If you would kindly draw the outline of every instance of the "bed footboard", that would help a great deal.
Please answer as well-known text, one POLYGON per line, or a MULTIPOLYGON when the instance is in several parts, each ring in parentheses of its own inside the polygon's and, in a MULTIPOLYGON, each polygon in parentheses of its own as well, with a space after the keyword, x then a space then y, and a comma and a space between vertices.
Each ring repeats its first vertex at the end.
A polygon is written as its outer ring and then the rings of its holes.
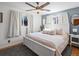
POLYGON ((38 42, 31 39, 32 38, 24 37, 24 39, 23 44, 28 47, 38 55, 41 56, 55 56, 56 54, 56 50, 47 46, 44 45, 38 42))

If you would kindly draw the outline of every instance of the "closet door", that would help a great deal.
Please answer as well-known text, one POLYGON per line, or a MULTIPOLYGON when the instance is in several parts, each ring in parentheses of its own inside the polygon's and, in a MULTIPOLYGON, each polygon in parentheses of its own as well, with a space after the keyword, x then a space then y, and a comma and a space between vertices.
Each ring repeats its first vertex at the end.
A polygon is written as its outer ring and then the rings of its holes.
POLYGON ((29 15, 27 16, 28 20, 28 33, 32 33, 33 31, 33 16, 31 15, 29 15))

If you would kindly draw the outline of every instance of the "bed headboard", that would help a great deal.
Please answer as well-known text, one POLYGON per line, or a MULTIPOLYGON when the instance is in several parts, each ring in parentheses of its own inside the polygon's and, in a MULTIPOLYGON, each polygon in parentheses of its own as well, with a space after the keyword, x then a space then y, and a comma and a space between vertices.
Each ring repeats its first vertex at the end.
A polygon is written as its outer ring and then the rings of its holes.
POLYGON ((69 33, 69 24, 68 15, 65 11, 64 13, 56 15, 55 16, 55 17, 59 17, 56 19, 57 23, 58 24, 54 24, 53 20, 52 22, 54 16, 53 15, 48 15, 47 17, 45 27, 44 25, 45 28, 56 29, 60 28, 64 30, 62 31, 66 31, 64 32, 69 33))

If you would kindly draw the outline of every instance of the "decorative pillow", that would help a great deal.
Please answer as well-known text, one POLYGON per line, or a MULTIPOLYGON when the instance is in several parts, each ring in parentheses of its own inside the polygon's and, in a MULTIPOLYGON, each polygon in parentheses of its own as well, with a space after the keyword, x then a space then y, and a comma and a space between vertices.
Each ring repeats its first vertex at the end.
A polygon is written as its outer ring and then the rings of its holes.
POLYGON ((48 34, 50 32, 48 31, 42 31, 43 34, 48 34))
POLYGON ((56 29, 56 34, 58 35, 62 35, 63 34, 63 30, 61 29, 56 29))
POLYGON ((55 35, 56 34, 56 30, 52 30, 47 34, 51 35, 55 35))
POLYGON ((46 28, 42 31, 43 34, 47 34, 52 30, 47 28, 46 28))
POLYGON ((42 33, 44 34, 55 35, 56 34, 56 30, 43 30, 42 33))

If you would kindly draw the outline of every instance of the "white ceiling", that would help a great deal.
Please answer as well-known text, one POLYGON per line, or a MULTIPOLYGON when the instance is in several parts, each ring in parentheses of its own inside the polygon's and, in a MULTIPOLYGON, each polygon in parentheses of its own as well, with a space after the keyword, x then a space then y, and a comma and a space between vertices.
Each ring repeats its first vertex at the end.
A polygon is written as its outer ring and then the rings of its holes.
MULTIPOLYGON (((43 11, 41 12, 40 10, 40 14, 46 14, 60 11, 67 9, 78 7, 79 7, 79 2, 50 2, 50 4, 43 9, 48 9, 52 11, 49 12, 43 11)), ((0 6, 7 6, 8 7, 20 9, 25 11, 26 10, 33 9, 33 8, 25 4, 25 2, 0 2, 0 6)), ((28 2, 31 4, 35 6, 36 6, 36 3, 34 2, 28 2)), ((37 12, 35 11, 30 11, 27 13, 32 13, 33 14, 37 12)), ((40 5, 44 4, 46 2, 40 2, 40 5)))

